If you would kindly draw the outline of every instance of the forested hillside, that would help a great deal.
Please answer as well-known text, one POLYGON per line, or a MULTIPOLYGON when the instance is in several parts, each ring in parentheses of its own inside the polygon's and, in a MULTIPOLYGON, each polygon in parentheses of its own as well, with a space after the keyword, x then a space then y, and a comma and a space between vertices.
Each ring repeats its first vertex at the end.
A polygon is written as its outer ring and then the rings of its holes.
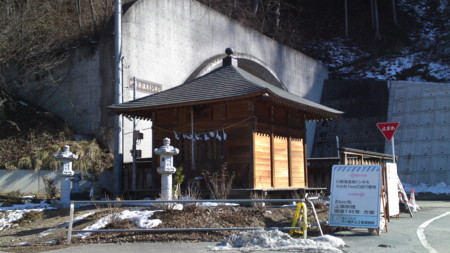
POLYGON ((201 2, 240 22, 255 29, 280 42, 323 62, 329 67, 331 78, 343 79, 414 80, 421 81, 446 82, 450 80, 449 64, 450 60, 450 8, 448 0, 296 0, 247 0, 241 1, 229 0, 225 1, 217 0, 198 0, 201 2))

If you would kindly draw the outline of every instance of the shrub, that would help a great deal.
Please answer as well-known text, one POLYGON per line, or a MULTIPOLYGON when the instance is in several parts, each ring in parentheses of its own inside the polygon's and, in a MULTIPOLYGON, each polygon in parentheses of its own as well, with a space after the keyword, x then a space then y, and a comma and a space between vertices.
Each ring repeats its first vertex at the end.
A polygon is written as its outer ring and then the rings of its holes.
POLYGON ((46 197, 48 201, 53 199, 56 198, 59 192, 57 186, 56 188, 56 183, 54 178, 51 178, 44 176, 42 178, 44 182, 45 186, 46 197))
MULTIPOLYGON (((252 193, 251 191, 250 197, 252 200, 259 199, 267 199, 267 192, 263 192, 259 193, 257 191, 253 191, 252 193)), ((258 210, 264 210, 266 205, 266 203, 262 202, 252 202, 252 206, 258 210)))
POLYGON ((42 201, 36 196, 33 196, 32 200, 31 198, 31 203, 38 204, 42 201))
POLYGON ((96 140, 84 140, 77 142, 70 142, 69 144, 71 147, 71 151, 79 155, 79 159, 74 161, 74 167, 80 171, 88 172, 90 176, 86 179, 93 182, 98 180, 99 175, 105 170, 111 168, 113 165, 113 156, 109 151, 103 150, 96 140))
POLYGON ((15 190, 17 191, 12 191, 7 193, 6 196, 6 201, 10 202, 12 204, 23 204, 23 202, 21 196, 22 194, 20 190, 15 190))
POLYGON ((176 172, 174 176, 173 196, 176 199, 178 199, 181 194, 181 185, 184 181, 185 177, 183 173, 183 167, 179 167, 176 171, 176 172))
POLYGON ((198 200, 203 198, 203 196, 202 191, 198 188, 194 186, 188 186, 185 190, 183 194, 183 196, 187 198, 187 199, 198 200))
POLYGON ((213 199, 227 199, 230 193, 232 188, 232 184, 236 173, 230 173, 227 167, 227 163, 224 163, 221 167, 219 171, 216 171, 212 173, 208 171, 203 171, 202 174, 206 182, 207 187, 210 192, 213 199))
MULTIPOLYGON (((203 196, 202 191, 198 188, 194 186, 191 185, 186 188, 183 194, 184 197, 188 200, 199 200, 203 198, 203 196)), ((198 207, 198 203, 186 203, 184 207, 188 210, 194 210, 198 207)))

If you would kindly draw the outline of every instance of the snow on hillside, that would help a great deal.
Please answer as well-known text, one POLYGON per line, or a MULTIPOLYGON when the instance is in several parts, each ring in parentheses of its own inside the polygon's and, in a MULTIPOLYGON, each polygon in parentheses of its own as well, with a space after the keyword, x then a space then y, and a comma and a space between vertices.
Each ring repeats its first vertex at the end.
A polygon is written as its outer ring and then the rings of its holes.
POLYGON ((346 79, 402 80, 419 81, 450 82, 449 32, 450 22, 446 15, 450 6, 447 0, 432 1, 428 0, 422 1, 415 1, 399 0, 397 3, 398 7, 415 19, 420 24, 420 28, 409 34, 409 38, 412 43, 411 46, 402 49, 400 53, 381 56, 375 59, 370 59, 370 53, 366 52, 357 46, 353 44, 351 40, 347 40, 340 38, 336 38, 330 41, 315 41, 311 43, 314 49, 322 52, 323 59, 329 59, 323 63, 330 67, 330 70, 336 75, 346 79), (432 9, 433 3, 439 5, 432 9))

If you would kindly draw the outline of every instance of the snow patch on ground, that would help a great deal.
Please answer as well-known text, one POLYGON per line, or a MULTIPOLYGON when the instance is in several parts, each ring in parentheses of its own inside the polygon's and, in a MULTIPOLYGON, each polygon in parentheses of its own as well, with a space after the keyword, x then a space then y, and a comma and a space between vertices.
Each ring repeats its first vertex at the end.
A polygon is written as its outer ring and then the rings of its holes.
POLYGON ((200 205, 203 207, 209 207, 226 206, 239 206, 239 204, 237 203, 225 203, 209 202, 202 202, 200 205))
POLYGON ((29 203, 21 204, 19 205, 15 204, 10 207, 0 207, 0 211, 14 210, 18 210, 35 209, 58 209, 54 207, 49 206, 51 205, 45 202, 46 201, 42 201, 39 203, 29 203))
POLYGON ((18 220, 22 218, 24 214, 25 213, 30 211, 32 210, 25 210, 27 211, 20 210, 16 210, 18 211, 12 210, 14 211, 6 211, 1 213, 2 218, 0 218, 0 231, 6 229, 7 229, 13 226, 13 222, 18 220))
POLYGON ((28 203, 20 205, 14 205, 11 207, 0 207, 0 231, 7 229, 13 226, 15 221, 20 220, 23 216, 25 213, 34 211, 35 212, 41 212, 46 209, 57 209, 53 207, 43 201, 42 202, 37 204, 35 203, 28 203))
POLYGON ((20 246, 30 246, 30 243, 26 241, 25 242, 21 242, 11 245, 15 247, 20 246))
MULTIPOLYGON (((85 228, 82 230, 97 230, 101 229, 105 227, 109 224, 115 222, 125 220, 130 220, 134 222, 136 226, 143 229, 147 229, 155 227, 163 222, 159 219, 148 219, 153 215, 155 211, 128 210, 125 210, 119 213, 114 213, 100 219, 96 223, 85 228)), ((81 233, 77 235, 84 239, 85 238, 91 235, 91 232, 87 232, 85 233, 81 233)))
MULTIPOLYGON (((38 234, 40 235, 37 236, 42 237, 46 236, 50 234, 51 234, 52 231, 58 229, 58 228, 67 227, 69 224, 69 222, 66 222, 57 226, 44 231, 38 234)), ((87 217, 92 215, 96 213, 94 212, 90 212, 76 217, 73 221, 73 225, 74 224, 82 220, 87 217)))
POLYGON ((291 251, 314 252, 343 252, 340 248, 346 245, 342 239, 328 235, 323 236, 312 239, 294 239, 286 233, 284 233, 278 230, 272 230, 268 231, 264 230, 256 230, 258 231, 242 232, 234 234, 215 246, 209 247, 210 250, 219 251, 233 250, 248 251, 258 250, 261 251, 277 251, 284 250, 291 251))

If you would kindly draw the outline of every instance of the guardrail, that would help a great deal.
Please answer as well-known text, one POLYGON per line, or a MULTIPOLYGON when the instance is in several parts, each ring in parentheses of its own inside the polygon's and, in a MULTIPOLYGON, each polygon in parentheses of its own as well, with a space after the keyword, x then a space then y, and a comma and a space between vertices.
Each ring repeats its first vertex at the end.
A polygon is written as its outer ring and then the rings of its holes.
MULTIPOLYGON (((156 204, 185 203, 282 203, 305 202, 305 200, 305 199, 228 199, 229 200, 131 200, 125 201, 111 200, 95 201, 97 200, 89 201, 72 201, 70 205, 70 217, 68 231, 67 243, 70 244, 72 237, 72 233, 84 233, 88 232, 93 233, 101 233, 108 232, 112 233, 117 232, 183 232, 206 231, 229 231, 258 230, 262 229, 267 230, 296 230, 300 229, 301 225, 294 227, 243 227, 221 228, 182 228, 160 229, 110 229, 88 230, 73 230, 73 218, 76 204, 104 204, 108 205, 146 206, 156 204)), ((310 200, 319 199, 319 197, 306 198, 306 200, 310 200)))

